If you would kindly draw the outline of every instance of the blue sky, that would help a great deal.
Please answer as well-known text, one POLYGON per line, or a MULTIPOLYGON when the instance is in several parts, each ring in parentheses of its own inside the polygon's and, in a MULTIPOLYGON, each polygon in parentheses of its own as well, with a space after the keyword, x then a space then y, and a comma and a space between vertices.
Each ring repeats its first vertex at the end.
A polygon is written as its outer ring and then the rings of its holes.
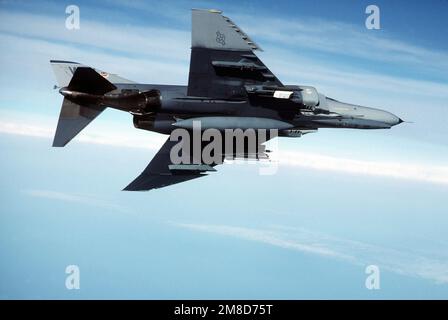
POLYGON ((2 152, 0 259, 0 298, 386 298, 448 298, 447 214, 448 160, 447 136, 448 66, 447 27, 443 17, 448 5, 447 1, 375 1, 381 12, 381 30, 367 30, 364 25, 366 1, 261 1, 225 2, 199 1, 149 2, 112 0, 92 3, 76 1, 81 11, 81 30, 69 31, 64 28, 66 2, 0 1, 0 145, 2 152), (299 139, 279 140, 278 173, 271 176, 259 176, 260 164, 222 165, 215 175, 147 193, 125 193, 119 190, 140 173, 163 142, 163 136, 134 129, 129 115, 109 109, 64 149, 50 148, 62 98, 52 86, 56 83, 49 65, 49 59, 73 60, 144 83, 187 84, 190 43, 190 8, 220 8, 265 50, 258 55, 284 83, 312 85, 332 98, 363 105, 384 108, 411 122, 386 131, 323 130, 299 139), (72 264, 81 266, 81 290, 65 290, 65 266, 72 264), (366 265, 377 264, 381 271, 381 290, 371 291, 364 287, 366 265))

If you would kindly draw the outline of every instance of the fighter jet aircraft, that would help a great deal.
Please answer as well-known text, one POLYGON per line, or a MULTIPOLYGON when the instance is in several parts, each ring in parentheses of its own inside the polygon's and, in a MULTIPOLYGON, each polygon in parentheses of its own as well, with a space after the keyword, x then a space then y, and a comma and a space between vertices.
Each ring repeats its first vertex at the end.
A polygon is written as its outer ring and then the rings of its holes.
MULTIPOLYGON (((254 52, 262 50, 246 33, 220 11, 192 9, 191 55, 188 86, 147 84, 140 84, 75 62, 55 60, 50 61, 58 82, 59 91, 64 97, 53 143, 53 147, 63 147, 103 111, 108 107, 131 113, 136 128, 170 135, 175 129, 183 128, 191 133, 195 122, 199 122, 202 130, 213 128, 222 131, 226 129, 276 129, 280 137, 298 137, 322 128, 388 129, 402 122, 400 118, 387 111, 341 102, 326 96, 313 87, 297 85, 284 85, 264 64, 254 52)), ((170 157, 170 151, 177 142, 168 138, 143 172, 123 190, 141 191, 159 188, 204 176, 209 171, 215 171, 214 166, 223 163, 225 158, 245 158, 251 153, 244 149, 243 153, 218 154, 219 161, 209 164, 200 163, 174 164, 170 157)), ((257 158, 267 154, 261 146, 264 141, 258 141, 257 158)))

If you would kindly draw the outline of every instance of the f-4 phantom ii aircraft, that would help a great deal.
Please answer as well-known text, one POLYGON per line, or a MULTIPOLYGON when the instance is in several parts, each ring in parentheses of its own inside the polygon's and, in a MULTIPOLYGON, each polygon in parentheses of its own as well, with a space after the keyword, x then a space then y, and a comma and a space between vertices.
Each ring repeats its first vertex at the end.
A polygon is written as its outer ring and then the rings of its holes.
MULTIPOLYGON (((387 111, 340 102, 325 96, 313 87, 296 85, 284 85, 264 64, 255 53, 260 47, 230 19, 217 10, 206 10, 192 9, 192 44, 188 86, 145 84, 136 83, 114 75, 73 62, 56 60, 51 61, 61 93, 64 98, 53 143, 53 147, 63 147, 103 111, 108 107, 131 113, 135 127, 164 134, 170 134, 177 128, 192 130, 194 121, 200 121, 202 131, 213 127, 218 130, 233 129, 276 129, 280 137, 298 137, 322 128, 388 129, 404 121, 387 111)), ((178 142, 168 138, 143 172, 123 190, 141 191, 159 188, 204 176, 207 171, 215 171, 214 166, 223 163, 226 157, 246 157, 248 152, 219 155, 220 161, 210 164, 199 163, 183 164, 173 164, 170 157, 170 151, 178 142)))

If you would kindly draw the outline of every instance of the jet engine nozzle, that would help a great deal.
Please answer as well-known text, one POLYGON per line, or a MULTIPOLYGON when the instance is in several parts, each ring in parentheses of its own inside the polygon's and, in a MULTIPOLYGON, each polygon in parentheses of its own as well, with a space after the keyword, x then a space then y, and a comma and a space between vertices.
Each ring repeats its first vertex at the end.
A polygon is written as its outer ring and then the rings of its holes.
POLYGON ((105 95, 103 99, 102 104, 114 107, 123 110, 128 111, 134 114, 144 114, 156 111, 160 108, 161 104, 160 92, 157 90, 150 90, 148 91, 142 92, 114 94, 115 95, 105 95))

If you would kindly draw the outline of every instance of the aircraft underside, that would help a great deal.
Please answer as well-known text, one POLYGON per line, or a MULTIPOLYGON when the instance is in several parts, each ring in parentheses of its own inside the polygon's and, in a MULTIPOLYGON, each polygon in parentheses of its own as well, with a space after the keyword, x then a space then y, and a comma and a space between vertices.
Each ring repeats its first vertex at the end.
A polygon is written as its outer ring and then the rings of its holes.
POLYGON ((254 52, 261 49, 255 42, 227 17, 223 16, 220 11, 192 10, 192 46, 188 86, 145 84, 135 83, 119 76, 88 67, 75 62, 55 60, 51 61, 58 83, 59 91, 64 97, 53 146, 63 147, 100 114, 107 108, 114 108, 132 114, 135 128, 171 135, 141 175, 124 189, 130 191, 154 189, 201 177, 228 158, 253 158, 260 159, 268 156, 263 144, 274 137, 300 137, 321 128, 386 129, 403 122, 400 118, 386 111, 342 102, 329 98, 311 86, 285 85, 267 68, 254 52), (193 139, 197 131, 210 134, 210 141, 216 141, 216 148, 209 152, 210 160, 200 158, 207 144, 199 141, 199 153, 194 154, 198 148, 193 139), (244 135, 243 139, 216 136, 233 130, 244 135), (180 162, 173 158, 173 149, 180 146, 189 151, 182 150, 180 162), (187 133, 177 142, 171 139, 173 134, 187 133))

